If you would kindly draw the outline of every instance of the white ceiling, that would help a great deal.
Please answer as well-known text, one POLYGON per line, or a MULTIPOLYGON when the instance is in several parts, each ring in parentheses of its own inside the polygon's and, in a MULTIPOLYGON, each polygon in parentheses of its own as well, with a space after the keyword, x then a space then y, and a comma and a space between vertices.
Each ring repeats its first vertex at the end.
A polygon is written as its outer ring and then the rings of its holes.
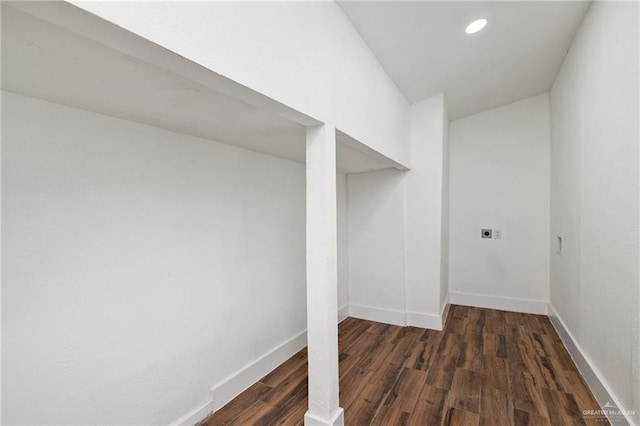
POLYGON ((411 103, 428 98, 439 93, 445 93, 450 119, 457 119, 549 90, 561 65, 575 33, 589 6, 589 2, 581 1, 417 1, 413 2, 395 1, 339 1, 340 6, 396 84, 411 103), (468 36, 464 30, 469 23, 478 18, 486 18, 489 22, 483 31, 468 36))
MULTIPOLYGON (((142 56, 159 59, 154 64, 78 34, 86 26, 96 34, 96 24, 89 15, 84 26, 79 25, 72 30, 58 26, 17 9, 20 7, 35 7, 27 1, 26 6, 15 2, 12 6, 2 4, 2 89, 185 134, 239 146, 244 148, 303 163, 305 159, 305 127, 300 121, 313 125, 319 122, 309 117, 299 118, 297 122, 286 117, 302 116, 275 101, 267 100, 230 81, 223 81, 214 73, 182 63, 180 72, 171 71, 168 67, 172 60, 188 61, 116 27, 106 27, 104 32, 97 31, 106 42, 121 40, 126 47, 134 46, 142 56), (242 93, 244 97, 265 105, 275 104, 271 111, 231 96, 231 92, 242 93), (222 87, 218 91, 211 87, 222 87)), ((337 132, 337 169, 344 173, 355 173, 393 167, 397 164, 341 132, 337 132)), ((66 4, 43 2, 41 8, 33 9, 43 13, 50 9, 69 22, 79 23, 84 19, 77 8, 66 4)))

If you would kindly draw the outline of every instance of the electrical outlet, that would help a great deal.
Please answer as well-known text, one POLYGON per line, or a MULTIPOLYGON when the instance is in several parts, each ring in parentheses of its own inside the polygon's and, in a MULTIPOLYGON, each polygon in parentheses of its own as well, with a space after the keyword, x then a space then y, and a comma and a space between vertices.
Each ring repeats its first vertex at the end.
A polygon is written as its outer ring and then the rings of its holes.
POLYGON ((491 239, 492 237, 492 229, 481 229, 481 238, 491 239))
POLYGON ((493 239, 501 239, 502 237, 502 231, 497 229, 494 229, 493 232, 493 239))

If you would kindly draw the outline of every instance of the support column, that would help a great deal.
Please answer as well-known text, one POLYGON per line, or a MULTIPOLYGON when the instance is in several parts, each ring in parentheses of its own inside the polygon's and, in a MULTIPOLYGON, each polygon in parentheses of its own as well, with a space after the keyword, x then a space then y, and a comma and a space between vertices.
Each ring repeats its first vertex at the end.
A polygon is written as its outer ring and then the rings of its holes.
POLYGON ((446 316, 449 290, 448 285, 448 152, 448 120, 444 96, 440 94, 411 105, 411 121, 410 144, 412 159, 411 170, 406 174, 405 187, 406 306, 408 314, 407 325, 442 330, 446 316))
POLYGON ((307 308, 309 408, 304 419, 305 426, 344 426, 343 409, 339 407, 338 341, 337 334, 337 252, 336 131, 332 125, 327 124, 307 128, 306 139, 306 232, 307 308))

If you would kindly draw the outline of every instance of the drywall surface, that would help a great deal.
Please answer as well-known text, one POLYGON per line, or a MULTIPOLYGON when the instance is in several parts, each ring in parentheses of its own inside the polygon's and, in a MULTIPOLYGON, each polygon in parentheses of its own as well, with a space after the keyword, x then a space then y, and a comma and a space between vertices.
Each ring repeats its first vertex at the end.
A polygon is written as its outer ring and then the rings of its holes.
POLYGON ((452 122, 449 129, 450 167, 450 256, 449 281, 450 291, 483 296, 540 301, 546 307, 549 297, 549 138, 549 98, 547 93, 452 122), (481 227, 502 230, 502 239, 481 239, 481 227))
POLYGON ((335 2, 165 2, 157 3, 135 2, 93 2, 75 1, 74 4, 214 71, 322 121, 327 120, 353 137, 397 162, 408 164, 409 105, 363 40, 335 2))
POLYGON ((338 173, 336 177, 337 189, 337 243, 338 257, 337 261, 338 275, 338 309, 348 306, 348 263, 347 212, 347 179, 346 174, 338 173))
POLYGON ((440 281, 440 312, 443 312, 449 296, 449 265, 450 235, 449 227, 450 225, 450 178, 449 131, 449 120, 448 111, 445 104, 443 111, 443 135, 444 145, 443 149, 442 198, 441 250, 440 281))
MULTIPOLYGON (((551 91, 551 303, 589 362, 616 401, 599 401, 622 404, 622 409, 640 411, 640 393, 638 377, 633 375, 634 349, 632 345, 640 332, 637 321, 639 282, 639 202, 638 123, 640 111, 638 105, 638 2, 594 2, 579 30, 551 91), (563 252, 557 253, 556 236, 562 236, 563 252)), ((634 423, 640 424, 637 416, 634 423)))
POLYGON ((2 261, 2 424, 167 424, 211 398, 211 387, 305 329, 305 166, 222 144, 3 92, 2 261))
POLYGON ((447 296, 440 293, 446 290, 447 274, 442 272, 446 262, 447 232, 442 228, 446 221, 448 196, 446 192, 447 172, 447 145, 445 129, 448 124, 443 94, 411 105, 411 131, 410 136, 412 163, 412 169, 405 175, 406 255, 406 302, 408 311, 417 313, 440 314, 441 304, 447 296))
POLYGON ((348 287, 350 315, 377 321, 439 329, 442 325, 441 313, 448 295, 448 156, 447 137, 448 119, 443 95, 439 95, 411 106, 411 144, 412 170, 405 172, 391 170, 347 175, 348 197, 348 287))
POLYGON ((348 245, 349 279, 348 289, 350 309, 354 305, 374 308, 387 311, 398 312, 404 317, 405 305, 404 278, 404 251, 403 172, 392 170, 385 170, 375 172, 347 175, 348 197, 348 245))

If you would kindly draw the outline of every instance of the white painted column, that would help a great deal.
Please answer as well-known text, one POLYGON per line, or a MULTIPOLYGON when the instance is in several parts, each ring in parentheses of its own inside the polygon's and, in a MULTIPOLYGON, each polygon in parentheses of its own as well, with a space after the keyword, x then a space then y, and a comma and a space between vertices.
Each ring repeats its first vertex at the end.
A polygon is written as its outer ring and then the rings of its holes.
POLYGON ((408 325, 442 330, 448 294, 448 145, 447 136, 448 118, 443 94, 439 94, 433 97, 411 105, 411 122, 410 143, 412 159, 411 171, 407 172, 405 185, 406 304, 408 325))
POLYGON ((307 128, 306 140, 306 239, 308 358, 309 392, 309 408, 304 418, 305 426, 340 426, 344 424, 343 409, 339 407, 338 341, 337 333, 337 234, 336 153, 336 130, 332 125, 327 124, 307 128))

